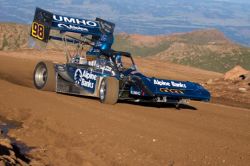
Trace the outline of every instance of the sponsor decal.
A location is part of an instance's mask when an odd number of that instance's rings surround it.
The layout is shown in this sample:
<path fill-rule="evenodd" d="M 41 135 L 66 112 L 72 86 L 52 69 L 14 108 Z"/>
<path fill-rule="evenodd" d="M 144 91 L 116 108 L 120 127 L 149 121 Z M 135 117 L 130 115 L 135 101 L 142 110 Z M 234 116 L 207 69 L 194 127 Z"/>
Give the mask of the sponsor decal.
<path fill-rule="evenodd" d="M 91 90 L 93 92 L 95 87 L 97 76 L 98 75 L 93 74 L 93 73 L 86 70 L 76 69 L 74 76 L 75 83 L 81 86 L 82 87 L 84 87 Z"/>
<path fill-rule="evenodd" d="M 183 88 L 187 88 L 186 84 L 180 82 L 170 81 L 166 81 L 162 80 L 154 79 L 154 83 L 155 85 L 164 86 L 169 86 Z"/>
<path fill-rule="evenodd" d="M 135 74 L 139 73 L 139 72 L 135 70 L 136 71 L 132 71 L 131 74 Z M 150 80 L 149 77 L 148 79 Z"/>
<path fill-rule="evenodd" d="M 102 75 L 104 72 L 108 72 L 111 73 L 112 71 L 112 67 L 104 65 L 101 65 L 100 62 L 96 62 L 95 60 L 95 64 L 91 66 L 97 67 L 95 68 L 100 71 L 101 71 Z"/>
<path fill-rule="evenodd" d="M 95 67 L 97 63 L 96 60 L 94 60 L 95 57 L 88 56 L 87 59 L 88 65 L 94 67 Z M 92 60 L 92 58 L 93 58 L 93 59 Z"/>
<path fill-rule="evenodd" d="M 108 66 L 101 66 L 100 69 L 102 70 L 102 74 L 104 71 L 111 72 L 112 70 L 112 68 Z"/>
<path fill-rule="evenodd" d="M 105 22 L 102 22 L 103 26 L 108 28 L 111 29 L 112 27 L 112 26 Z"/>
<path fill-rule="evenodd" d="M 171 81 L 171 85 L 174 87 L 186 88 L 186 84 L 180 83 L 182 82 L 177 82 Z"/>
<path fill-rule="evenodd" d="M 154 79 L 154 83 L 155 85 L 164 86 L 171 86 L 170 83 L 171 82 L 166 82 L 162 80 L 160 80 Z"/>
<path fill-rule="evenodd" d="M 139 91 L 133 91 L 132 89 L 131 94 L 134 95 L 141 95 L 141 92 Z"/>
<path fill-rule="evenodd" d="M 58 27 L 61 28 L 65 28 L 71 30 L 76 30 L 86 32 L 88 32 L 88 30 L 89 29 L 78 26 L 72 25 L 58 24 Z"/>
<path fill-rule="evenodd" d="M 71 23 L 76 24 L 87 26 L 94 27 L 98 27 L 98 24 L 94 21 L 93 21 L 82 19 L 75 18 L 63 16 L 57 15 L 54 14 L 53 16 L 53 20 L 59 22 Z"/>
<path fill-rule="evenodd" d="M 174 89 L 160 88 L 160 92 L 174 93 L 179 94 L 184 94 L 183 90 L 175 89 Z"/>

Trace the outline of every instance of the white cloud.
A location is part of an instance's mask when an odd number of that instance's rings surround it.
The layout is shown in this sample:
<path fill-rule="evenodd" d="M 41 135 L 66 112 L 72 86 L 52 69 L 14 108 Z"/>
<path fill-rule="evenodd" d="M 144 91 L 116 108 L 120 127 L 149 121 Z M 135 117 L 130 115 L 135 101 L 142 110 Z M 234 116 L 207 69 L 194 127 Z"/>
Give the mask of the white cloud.
<path fill-rule="evenodd" d="M 72 0 L 59 0 L 56 2 L 66 5 L 71 5 L 72 4 Z"/>

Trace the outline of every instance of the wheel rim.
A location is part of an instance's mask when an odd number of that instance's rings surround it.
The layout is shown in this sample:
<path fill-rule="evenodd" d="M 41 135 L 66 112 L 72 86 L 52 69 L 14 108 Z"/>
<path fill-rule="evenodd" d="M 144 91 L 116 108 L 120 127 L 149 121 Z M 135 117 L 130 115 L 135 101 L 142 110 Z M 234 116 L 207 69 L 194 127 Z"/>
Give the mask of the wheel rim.
<path fill-rule="evenodd" d="M 46 66 L 41 64 L 41 65 L 38 66 L 35 73 L 35 83 L 38 88 L 42 88 L 45 84 L 47 80 L 48 74 Z"/>
<path fill-rule="evenodd" d="M 101 101 L 104 101 L 106 92 L 106 87 L 105 80 L 103 80 L 100 87 L 100 97 Z"/>

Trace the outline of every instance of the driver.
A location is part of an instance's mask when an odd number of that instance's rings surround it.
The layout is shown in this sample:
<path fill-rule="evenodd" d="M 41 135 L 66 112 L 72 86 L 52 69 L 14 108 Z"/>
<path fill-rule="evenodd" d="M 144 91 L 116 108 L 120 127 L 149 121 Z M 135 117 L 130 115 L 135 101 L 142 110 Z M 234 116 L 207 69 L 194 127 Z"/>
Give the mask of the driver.
<path fill-rule="evenodd" d="M 91 47 L 89 51 L 87 51 L 86 55 L 92 58 L 89 59 L 95 59 L 103 53 L 107 53 L 111 48 L 112 45 L 114 41 L 114 38 L 112 33 L 103 33 L 98 40 L 94 42 L 93 46 Z"/>
<path fill-rule="evenodd" d="M 121 54 L 119 53 L 115 55 L 115 57 L 114 61 L 118 69 L 118 70 L 122 70 L 123 69 L 122 58 Z"/>

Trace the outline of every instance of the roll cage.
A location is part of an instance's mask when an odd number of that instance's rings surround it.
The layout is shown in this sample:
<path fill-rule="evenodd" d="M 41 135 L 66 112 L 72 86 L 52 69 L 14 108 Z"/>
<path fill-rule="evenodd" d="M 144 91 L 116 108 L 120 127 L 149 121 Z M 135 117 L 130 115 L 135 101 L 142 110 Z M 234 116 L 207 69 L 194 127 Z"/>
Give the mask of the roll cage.
<path fill-rule="evenodd" d="M 111 49 L 112 50 L 105 51 L 101 51 L 101 56 L 95 57 L 98 59 L 95 59 L 97 62 L 105 60 L 107 61 L 111 61 L 115 66 L 115 68 L 119 71 L 124 71 L 128 69 L 135 70 L 137 70 L 136 66 L 131 54 L 128 52 L 118 51 Z M 82 38 L 80 39 L 67 35 L 66 36 L 68 39 L 65 40 L 65 42 L 69 42 L 80 45 L 90 45 L 92 44 L 86 41 L 90 40 L 86 37 L 82 36 Z M 121 58 L 122 68 L 119 67 L 116 61 L 117 56 L 120 56 Z M 94 60 L 86 56 L 86 60 L 90 60 L 91 61 Z"/>

